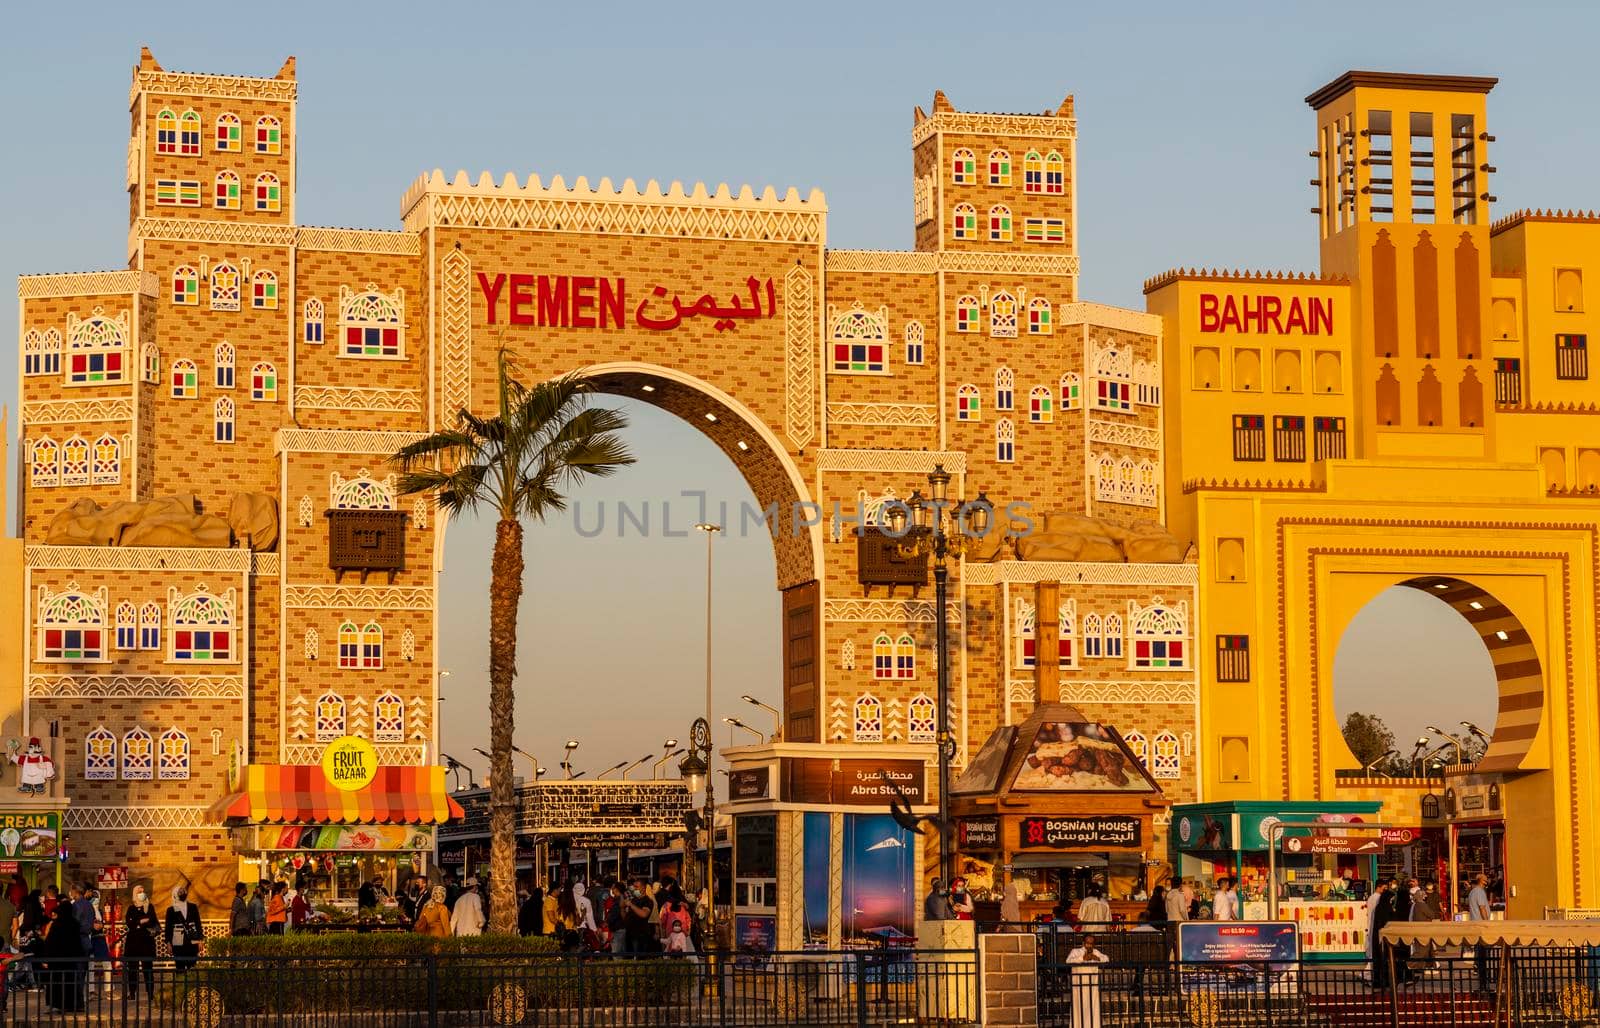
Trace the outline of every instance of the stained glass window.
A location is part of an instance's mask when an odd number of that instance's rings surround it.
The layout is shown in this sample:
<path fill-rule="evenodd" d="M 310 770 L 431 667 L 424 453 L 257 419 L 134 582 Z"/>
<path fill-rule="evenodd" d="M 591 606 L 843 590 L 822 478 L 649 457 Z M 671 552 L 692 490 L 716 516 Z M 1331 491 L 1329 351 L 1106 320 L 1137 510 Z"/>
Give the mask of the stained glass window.
<path fill-rule="evenodd" d="M 115 780 L 116 774 L 117 742 L 115 736 L 101 725 L 86 734 L 84 741 L 85 761 L 85 780 Z"/>
<path fill-rule="evenodd" d="M 1047 243 L 1065 243 L 1066 237 L 1065 220 L 1056 218 L 1025 218 L 1024 223 L 1024 238 L 1026 242 Z"/>
<path fill-rule="evenodd" d="M 234 388 L 235 382 L 235 348 L 229 343 L 224 341 L 218 343 L 214 350 L 214 380 L 217 388 L 228 389 Z"/>
<path fill-rule="evenodd" d="M 1123 736 L 1124 741 L 1142 766 L 1148 769 L 1149 763 L 1149 750 L 1148 741 L 1142 732 L 1135 730 L 1127 733 Z"/>
<path fill-rule="evenodd" d="M 958 297 L 956 304 L 956 331 L 963 333 L 977 332 L 979 317 L 979 304 L 976 296 L 966 295 Z"/>
<path fill-rule="evenodd" d="M 252 277 L 252 305 L 255 309 L 274 310 L 278 308 L 278 282 L 276 274 L 270 271 L 261 270 L 255 272 Z"/>
<path fill-rule="evenodd" d="M 173 362 L 171 373 L 171 396 L 175 398 L 192 399 L 198 396 L 198 373 L 194 361 L 184 358 Z"/>
<path fill-rule="evenodd" d="M 161 734 L 159 742 L 159 764 L 158 777 L 162 780 L 187 780 L 190 776 L 190 740 L 186 733 L 174 727 Z"/>
<path fill-rule="evenodd" d="M 1042 157 L 1037 150 L 1030 150 L 1024 155 L 1024 193 L 1044 193 L 1044 166 Z"/>
<path fill-rule="evenodd" d="M 963 384 L 958 387 L 956 395 L 957 401 L 957 421 L 974 421 L 979 419 L 981 413 L 980 406 L 980 396 L 978 388 L 972 384 Z"/>
<path fill-rule="evenodd" d="M 381 743 L 396 743 L 404 741 L 404 705 L 400 697 L 391 691 L 378 696 L 374 706 L 374 741 Z"/>
<path fill-rule="evenodd" d="M 195 267 L 185 264 L 174 269 L 172 279 L 172 302 L 178 305 L 198 305 L 199 275 Z"/>
<path fill-rule="evenodd" d="M 70 583 L 63 592 L 51 593 L 45 585 L 39 588 L 39 660 L 51 662 L 102 662 L 106 660 L 107 598 L 104 586 L 92 593 L 78 589 L 77 583 Z"/>
<path fill-rule="evenodd" d="M 1001 366 L 995 373 L 994 389 L 995 393 L 995 410 L 1000 411 L 1009 411 L 1014 409 L 1014 374 L 1009 367 Z"/>
<path fill-rule="evenodd" d="M 1076 410 L 1081 408 L 1082 402 L 1082 387 L 1081 376 L 1075 372 L 1068 372 L 1060 378 L 1060 409 L 1065 410 Z"/>
<path fill-rule="evenodd" d="M 993 150 L 988 157 L 988 185 L 993 186 L 1011 186 L 1011 156 L 1006 150 Z"/>
<path fill-rule="evenodd" d="M 90 470 L 91 484 L 120 484 L 121 441 L 117 436 L 107 433 L 96 439 L 92 446 Z"/>
<path fill-rule="evenodd" d="M 179 153 L 183 156 L 198 156 L 201 151 L 201 122 L 199 114 L 191 109 L 183 113 L 180 120 L 180 137 Z"/>
<path fill-rule="evenodd" d="M 853 709 L 853 741 L 859 743 L 880 743 L 883 739 L 883 705 L 872 693 L 863 694 L 855 701 Z"/>
<path fill-rule="evenodd" d="M 368 623 L 360 630 L 360 668 L 365 669 L 381 669 L 383 665 L 383 631 L 377 623 Z"/>
<path fill-rule="evenodd" d="M 118 650 L 137 650 L 137 620 L 136 609 L 131 602 L 123 601 L 118 604 L 115 611 L 115 645 Z"/>
<path fill-rule="evenodd" d="M 977 239 L 976 216 L 976 209 L 972 204 L 962 203 L 956 205 L 953 212 L 953 238 L 957 240 L 972 239 Z"/>
<path fill-rule="evenodd" d="M 215 178 L 214 205 L 217 209 L 239 210 L 242 204 L 240 179 L 237 173 L 230 170 L 223 170 L 218 172 Z"/>
<path fill-rule="evenodd" d="M 935 701 L 925 694 L 918 694 L 908 702 L 908 727 L 907 742 L 912 743 L 931 743 L 937 741 L 937 709 Z"/>
<path fill-rule="evenodd" d="M 99 307 L 89 318 L 79 320 L 74 314 L 68 317 L 68 360 L 66 384 L 79 386 L 112 384 L 126 381 L 127 331 L 126 313 L 114 319 L 104 316 Z"/>
<path fill-rule="evenodd" d="M 1042 298 L 1036 297 L 1028 302 L 1028 333 L 1035 335 L 1045 335 L 1053 333 L 1052 307 L 1049 301 Z"/>
<path fill-rule="evenodd" d="M 339 354 L 345 357 L 383 358 L 397 359 L 403 357 L 403 290 L 397 289 L 392 295 L 379 292 L 376 287 L 370 285 L 364 292 L 352 292 L 342 286 L 340 310 L 343 345 Z"/>
<path fill-rule="evenodd" d="M 1014 462 L 1014 445 L 1015 431 L 1013 422 L 1008 418 L 1001 418 L 996 421 L 996 462 L 1009 463 Z"/>
<path fill-rule="evenodd" d="M 915 679 L 915 640 L 908 634 L 902 634 L 894 643 L 894 678 L 899 679 Z"/>
<path fill-rule="evenodd" d="M 316 716 L 315 729 L 317 742 L 328 742 L 336 740 L 346 733 L 346 704 L 342 696 L 333 692 L 327 692 L 319 696 L 316 705 Z"/>
<path fill-rule="evenodd" d="M 360 665 L 360 633 L 355 623 L 346 621 L 340 625 L 338 631 L 338 667 L 346 669 L 358 669 Z"/>
<path fill-rule="evenodd" d="M 156 117 L 157 134 L 156 139 L 156 154 L 161 155 L 174 155 L 178 153 L 178 121 L 176 113 L 169 109 L 160 110 Z"/>
<path fill-rule="evenodd" d="M 835 318 L 832 333 L 833 368 L 834 372 L 859 373 L 882 373 L 886 368 L 885 342 L 886 336 L 884 311 L 868 312 L 857 306 Z"/>
<path fill-rule="evenodd" d="M 75 436 L 69 438 L 62 444 L 60 466 L 60 486 L 87 485 L 91 483 L 90 466 L 90 446 L 82 437 Z"/>
<path fill-rule="evenodd" d="M 1132 649 L 1128 666 L 1133 669 L 1160 670 L 1179 670 L 1189 667 L 1186 648 L 1187 634 L 1187 600 L 1168 606 L 1158 597 L 1148 606 L 1141 606 L 1136 602 L 1129 602 L 1129 619 L 1132 629 Z"/>
<path fill-rule="evenodd" d="M 253 366 L 251 376 L 251 396 L 254 401 L 275 402 L 277 397 L 278 378 L 274 364 L 266 362 L 258 362 Z"/>
<path fill-rule="evenodd" d="M 53 487 L 60 484 L 60 456 L 58 444 L 48 436 L 39 436 L 31 442 L 29 452 L 29 484 L 35 487 Z"/>
<path fill-rule="evenodd" d="M 225 396 L 216 400 L 214 406 L 214 442 L 229 444 L 235 442 L 235 409 L 233 401 Z"/>
<path fill-rule="evenodd" d="M 1009 242 L 1012 238 L 1012 215 L 1009 207 L 1002 205 L 994 205 L 989 210 L 989 224 L 988 237 L 990 241 L 1003 242 Z"/>
<path fill-rule="evenodd" d="M 303 339 L 307 344 L 321 345 L 324 341 L 324 306 L 321 300 L 313 298 L 305 301 L 303 308 Z"/>
<path fill-rule="evenodd" d="M 1046 155 L 1044 163 L 1045 167 L 1045 193 L 1051 195 L 1064 195 L 1064 161 L 1062 155 L 1054 150 Z"/>
<path fill-rule="evenodd" d="M 281 211 L 281 187 L 278 177 L 271 173 L 262 173 L 255 178 L 255 210 L 260 212 L 275 213 Z"/>
<path fill-rule="evenodd" d="M 1151 746 L 1152 754 L 1150 769 L 1152 776 L 1158 779 L 1181 779 L 1181 747 L 1178 737 L 1169 731 L 1162 731 L 1155 736 Z"/>
<path fill-rule="evenodd" d="M 201 184 L 199 180 L 158 179 L 156 183 L 156 204 L 163 206 L 197 207 L 201 205 Z"/>
<path fill-rule="evenodd" d="M 125 734 L 122 741 L 122 779 L 132 781 L 149 781 L 153 779 L 153 762 L 154 741 L 149 732 L 140 727 L 136 726 Z"/>
<path fill-rule="evenodd" d="M 1031 387 L 1029 397 L 1030 404 L 1029 417 L 1032 423 L 1048 423 L 1053 420 L 1052 397 L 1051 390 L 1045 385 Z"/>
<path fill-rule="evenodd" d="M 222 152 L 242 152 L 242 135 L 240 119 L 237 114 L 229 113 L 223 113 L 216 119 L 215 150 Z"/>
<path fill-rule="evenodd" d="M 954 151 L 952 155 L 952 183 L 956 185 L 967 185 L 976 183 L 976 165 L 975 156 L 972 150 L 965 148 L 961 148 Z"/>
<path fill-rule="evenodd" d="M 273 155 L 281 154 L 281 124 L 278 118 L 268 116 L 263 116 L 257 119 L 255 149 L 257 153 Z"/>
<path fill-rule="evenodd" d="M 1085 658 L 1098 658 L 1104 656 L 1103 633 L 1104 629 L 1102 616 L 1097 613 L 1088 613 L 1082 620 L 1082 653 Z"/>
<path fill-rule="evenodd" d="M 32 376 L 60 374 L 61 336 L 57 329 L 49 329 L 42 332 L 36 328 L 26 331 L 23 338 L 24 375 Z"/>
<path fill-rule="evenodd" d="M 909 365 L 922 365 L 924 361 L 925 330 L 921 322 L 916 320 L 912 320 L 907 322 L 904 332 L 905 336 L 906 352 L 905 362 Z"/>
<path fill-rule="evenodd" d="M 241 288 L 240 273 L 236 266 L 227 262 L 220 262 L 210 267 L 210 308 L 215 311 L 238 311 L 240 307 Z"/>
<path fill-rule="evenodd" d="M 1104 653 L 1107 658 L 1120 658 L 1123 654 L 1124 647 L 1123 638 L 1123 619 L 1119 614 L 1112 613 L 1105 615 L 1104 624 Z"/>
<path fill-rule="evenodd" d="M 1133 363 L 1131 350 L 1113 345 L 1103 346 L 1092 344 L 1090 366 L 1095 385 L 1095 407 L 1113 411 L 1130 411 L 1132 406 L 1131 394 Z"/>
<path fill-rule="evenodd" d="M 1013 296 L 1008 292 L 1000 291 L 990 297 L 990 336 L 1001 338 L 1015 338 L 1017 334 L 1017 304 Z"/>
<path fill-rule="evenodd" d="M 170 660 L 177 662 L 233 662 L 239 658 L 232 645 L 234 638 L 234 590 L 230 589 L 221 595 L 209 593 L 202 584 L 195 592 L 180 596 L 176 588 L 169 589 L 168 599 L 172 629 Z"/>
<path fill-rule="evenodd" d="M 162 620 L 161 608 L 156 602 L 152 601 L 142 605 L 139 614 L 139 649 L 154 651 L 161 649 L 160 643 Z"/>
<path fill-rule="evenodd" d="M 877 635 L 873 642 L 874 678 L 881 679 L 892 679 L 894 675 L 894 652 L 892 639 L 886 633 Z"/>

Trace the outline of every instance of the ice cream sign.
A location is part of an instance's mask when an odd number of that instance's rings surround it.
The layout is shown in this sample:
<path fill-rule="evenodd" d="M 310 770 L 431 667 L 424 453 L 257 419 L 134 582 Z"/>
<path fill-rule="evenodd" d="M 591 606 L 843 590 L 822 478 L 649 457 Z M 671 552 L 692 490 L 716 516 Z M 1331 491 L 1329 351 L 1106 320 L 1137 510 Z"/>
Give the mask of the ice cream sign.
<path fill-rule="evenodd" d="M 57 856 L 60 814 L 55 812 L 0 814 L 0 857 L 9 860 L 54 860 Z"/>

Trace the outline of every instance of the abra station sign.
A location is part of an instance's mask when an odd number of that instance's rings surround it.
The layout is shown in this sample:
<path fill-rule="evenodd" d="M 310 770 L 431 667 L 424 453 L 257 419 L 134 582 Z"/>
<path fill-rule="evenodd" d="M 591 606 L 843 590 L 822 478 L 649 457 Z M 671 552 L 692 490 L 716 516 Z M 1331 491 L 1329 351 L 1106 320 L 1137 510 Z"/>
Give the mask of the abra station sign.
<path fill-rule="evenodd" d="M 1333 334 L 1333 298 L 1262 295 L 1201 293 L 1199 297 L 1199 325 L 1201 333 L 1237 332 L 1242 334 L 1319 336 Z"/>
<path fill-rule="evenodd" d="M 1092 847 L 1136 847 L 1141 845 L 1141 821 L 1138 817 L 1112 815 L 1097 817 L 1024 817 L 1019 822 L 1019 845 L 1024 848 L 1041 847 L 1062 849 Z"/>
<path fill-rule="evenodd" d="M 725 300 L 707 292 L 693 299 L 675 295 L 663 286 L 651 284 L 635 292 L 644 296 L 635 304 L 630 299 L 629 283 L 625 278 L 588 275 L 558 275 L 519 273 L 490 275 L 479 272 L 476 280 L 486 305 L 488 326 L 502 323 L 550 328 L 593 328 L 615 330 L 632 326 L 653 331 L 673 330 L 692 319 L 708 319 L 717 332 L 738 328 L 740 321 L 774 318 L 777 304 L 774 280 L 749 278 Z"/>
<path fill-rule="evenodd" d="M 355 791 L 364 788 L 371 783 L 377 772 L 377 756 L 374 746 L 365 739 L 354 736 L 345 736 L 329 744 L 322 757 L 322 766 L 325 777 L 330 784 L 343 791 Z"/>

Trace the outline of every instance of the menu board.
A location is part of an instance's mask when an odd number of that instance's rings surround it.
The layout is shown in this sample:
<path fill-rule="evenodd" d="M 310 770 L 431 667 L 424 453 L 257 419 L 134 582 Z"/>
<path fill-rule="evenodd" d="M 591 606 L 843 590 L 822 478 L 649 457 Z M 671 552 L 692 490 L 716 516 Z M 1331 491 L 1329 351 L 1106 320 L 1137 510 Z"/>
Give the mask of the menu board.
<path fill-rule="evenodd" d="M 1309 954 L 1364 954 L 1370 925 L 1365 901 L 1344 901 L 1282 900 L 1278 908 L 1279 918 L 1296 922 L 1302 952 Z"/>

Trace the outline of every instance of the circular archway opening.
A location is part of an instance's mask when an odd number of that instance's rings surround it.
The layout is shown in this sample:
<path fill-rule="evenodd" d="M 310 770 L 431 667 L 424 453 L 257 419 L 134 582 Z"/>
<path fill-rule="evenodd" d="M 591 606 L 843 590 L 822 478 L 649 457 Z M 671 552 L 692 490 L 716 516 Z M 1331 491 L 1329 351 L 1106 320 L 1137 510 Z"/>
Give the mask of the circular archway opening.
<path fill-rule="evenodd" d="M 1504 642 L 1496 633 L 1511 633 L 1487 614 L 1511 615 L 1485 592 L 1458 579 L 1431 576 L 1407 580 L 1379 592 L 1351 620 L 1340 639 L 1333 666 L 1333 708 L 1359 768 L 1384 777 L 1438 777 L 1447 765 L 1478 762 L 1495 732 L 1502 690 L 1486 634 L 1497 644 Z"/>

